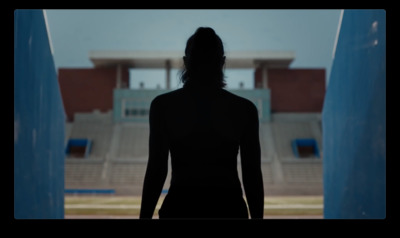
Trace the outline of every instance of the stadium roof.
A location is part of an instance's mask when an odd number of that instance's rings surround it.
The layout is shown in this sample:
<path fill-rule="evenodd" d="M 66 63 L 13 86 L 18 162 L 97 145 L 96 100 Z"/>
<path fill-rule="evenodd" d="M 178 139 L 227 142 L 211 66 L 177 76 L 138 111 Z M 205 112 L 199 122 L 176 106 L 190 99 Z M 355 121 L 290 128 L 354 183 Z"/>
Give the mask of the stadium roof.
<path fill-rule="evenodd" d="M 89 57 L 95 67 L 103 67 L 119 65 L 120 64 L 135 68 L 143 68 L 148 69 L 163 68 L 167 67 L 167 62 L 169 62 L 169 67 L 174 68 L 181 68 L 183 65 L 182 57 L 184 56 L 184 51 L 89 51 Z M 231 52 L 226 52 L 226 68 L 254 68 L 263 65 L 269 68 L 287 68 L 295 58 L 295 53 L 292 51 L 235 51 Z"/>

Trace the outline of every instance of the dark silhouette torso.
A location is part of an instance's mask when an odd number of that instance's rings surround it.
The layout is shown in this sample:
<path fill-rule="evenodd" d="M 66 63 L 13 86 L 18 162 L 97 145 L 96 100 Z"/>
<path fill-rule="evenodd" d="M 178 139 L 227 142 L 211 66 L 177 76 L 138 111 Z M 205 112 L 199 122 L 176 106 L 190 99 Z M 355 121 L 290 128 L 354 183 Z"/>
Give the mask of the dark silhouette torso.
<path fill-rule="evenodd" d="M 193 217 L 200 218 L 225 217 L 248 218 L 247 207 L 243 199 L 243 194 L 237 168 L 237 159 L 241 141 L 246 130 L 246 125 L 251 123 L 248 118 L 250 109 L 255 107 L 251 102 L 226 91 L 222 89 L 203 90 L 184 88 L 157 97 L 153 102 L 158 110 L 158 114 L 162 119 L 162 130 L 157 131 L 165 136 L 171 156 L 172 174 L 170 188 L 159 213 L 160 217 L 184 217 L 188 218 Z"/>

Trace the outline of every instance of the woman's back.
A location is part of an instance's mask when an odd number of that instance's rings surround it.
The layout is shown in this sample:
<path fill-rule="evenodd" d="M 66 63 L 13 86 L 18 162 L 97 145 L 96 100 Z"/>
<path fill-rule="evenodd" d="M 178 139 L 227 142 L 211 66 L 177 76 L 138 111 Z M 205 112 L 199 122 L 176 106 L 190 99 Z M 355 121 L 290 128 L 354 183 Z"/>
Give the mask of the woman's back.
<path fill-rule="evenodd" d="M 159 212 L 160 218 L 248 218 L 247 206 L 244 200 L 237 169 L 237 157 L 240 150 L 243 184 L 250 212 L 252 218 L 262 218 L 264 200 L 260 152 L 258 115 L 256 107 L 248 100 L 237 96 L 222 89 L 225 85 L 224 80 L 223 67 L 225 59 L 222 41 L 211 28 L 199 28 L 193 36 L 189 38 L 185 51 L 184 61 L 185 65 L 181 79 L 184 84 L 183 88 L 156 97 L 151 103 L 149 120 L 150 126 L 149 155 L 142 196 L 141 218 L 151 218 L 165 181 L 168 171 L 168 158 L 171 154 L 172 176 L 169 191 Z"/>
<path fill-rule="evenodd" d="M 166 131 L 169 143 L 172 163 L 172 185 L 199 186 L 214 187 L 212 186 L 225 187 L 230 186 L 235 187 L 240 186 L 237 176 L 237 157 L 241 136 L 245 130 L 245 126 L 249 121 L 247 117 L 250 107 L 254 107 L 251 102 L 230 93 L 222 89 L 211 91 L 201 92 L 188 89 L 181 89 L 164 95 L 159 98 L 163 105 L 162 109 L 166 120 Z"/>
<path fill-rule="evenodd" d="M 243 200 L 242 191 L 237 169 L 237 159 L 240 145 L 246 143 L 245 139 L 253 137 L 258 138 L 258 131 L 253 131 L 254 135 L 248 136 L 252 124 L 257 123 L 257 111 L 254 105 L 246 99 L 237 96 L 222 89 L 207 90 L 203 91 L 198 89 L 184 88 L 159 96 L 153 101 L 152 110 L 160 110 L 156 114 L 162 118 L 164 127 L 159 132 L 165 134 L 171 156 L 172 174 L 169 192 L 160 211 L 160 217 L 194 217 L 201 218 L 226 217 L 247 218 L 247 207 Z M 192 208 L 188 208 L 189 204 L 199 204 L 203 204 L 196 214 Z M 255 153 L 260 145 L 255 144 Z M 188 210 L 191 214 L 185 214 Z"/>

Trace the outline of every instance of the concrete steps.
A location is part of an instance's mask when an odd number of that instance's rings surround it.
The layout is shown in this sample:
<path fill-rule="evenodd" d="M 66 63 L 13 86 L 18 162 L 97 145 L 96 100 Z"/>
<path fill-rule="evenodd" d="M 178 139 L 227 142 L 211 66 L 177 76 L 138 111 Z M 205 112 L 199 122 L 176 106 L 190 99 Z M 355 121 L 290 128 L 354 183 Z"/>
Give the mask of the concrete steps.
<path fill-rule="evenodd" d="M 147 164 L 148 149 L 149 127 L 147 123 L 112 123 L 111 118 L 103 115 L 93 114 L 92 118 L 88 116 L 77 117 L 76 121 L 68 126 L 68 138 L 90 138 L 93 142 L 93 149 L 91 155 L 85 159 L 66 159 L 65 166 L 65 182 L 66 188 L 113 188 L 118 193 L 128 195 L 140 195 L 142 187 Z M 260 142 L 262 149 L 262 165 L 263 179 L 266 193 L 275 195 L 284 194 L 311 194 L 315 195 L 322 194 L 322 159 L 299 159 L 294 156 L 290 142 L 293 138 L 310 137 L 315 138 L 319 145 L 322 146 L 321 133 L 318 120 L 303 116 L 291 121 L 289 115 L 280 116 L 274 117 L 272 122 L 260 124 Z M 240 156 L 238 156 L 238 169 L 240 180 L 241 176 Z M 170 178 L 170 170 L 164 188 L 168 189 Z"/>

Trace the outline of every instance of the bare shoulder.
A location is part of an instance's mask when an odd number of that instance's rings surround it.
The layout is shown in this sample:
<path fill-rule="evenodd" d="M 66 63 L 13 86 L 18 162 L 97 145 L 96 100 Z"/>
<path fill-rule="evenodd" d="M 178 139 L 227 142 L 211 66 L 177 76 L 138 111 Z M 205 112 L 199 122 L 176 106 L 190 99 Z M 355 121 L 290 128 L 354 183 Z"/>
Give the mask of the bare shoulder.
<path fill-rule="evenodd" d="M 230 92 L 226 90 L 221 90 L 223 91 L 223 95 L 226 101 L 227 100 L 230 104 L 234 105 L 237 110 L 241 110 L 244 114 L 245 113 L 257 112 L 257 109 L 253 102 L 247 99 Z"/>
<path fill-rule="evenodd" d="M 155 97 L 152 101 L 152 105 L 163 105 L 167 104 L 171 101 L 178 98 L 182 95 L 182 88 L 180 89 L 175 90 L 165 93 L 161 94 Z"/>

